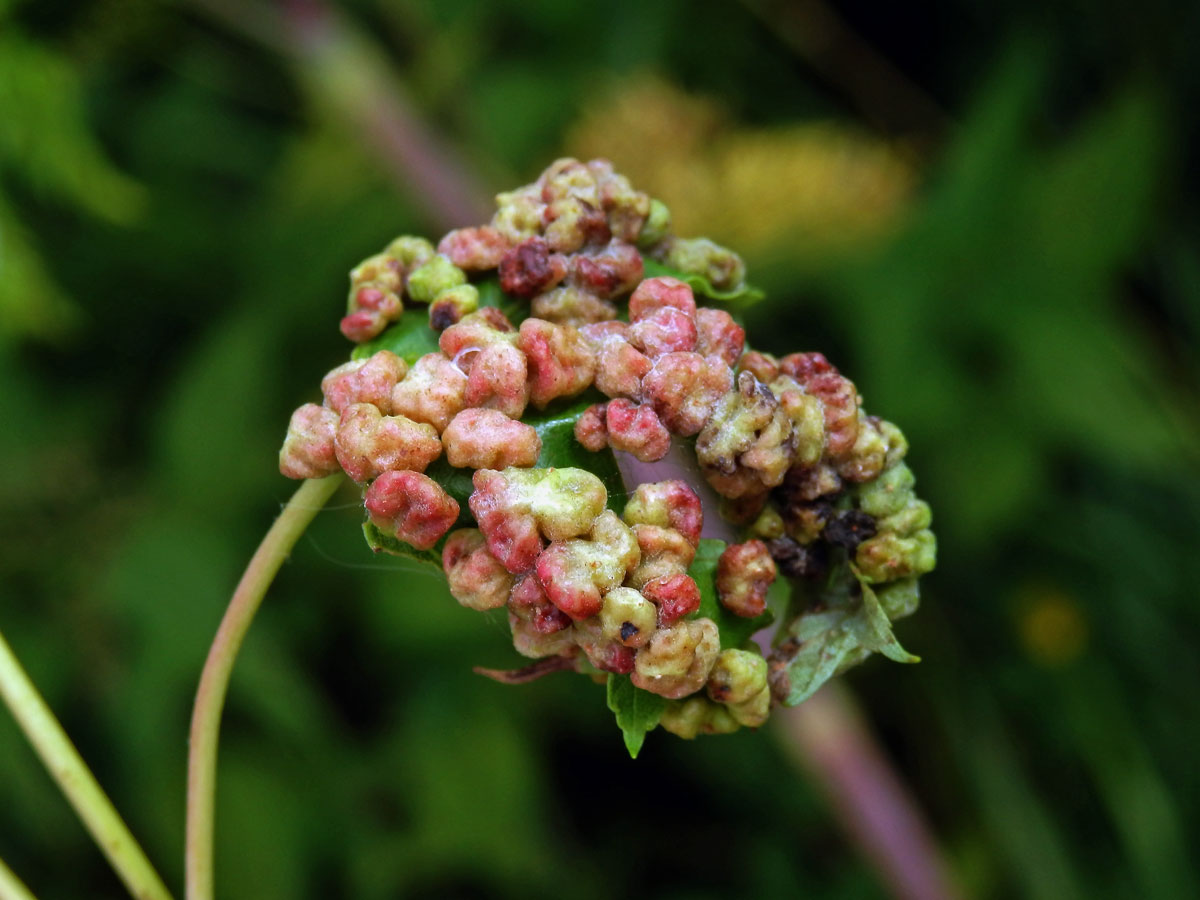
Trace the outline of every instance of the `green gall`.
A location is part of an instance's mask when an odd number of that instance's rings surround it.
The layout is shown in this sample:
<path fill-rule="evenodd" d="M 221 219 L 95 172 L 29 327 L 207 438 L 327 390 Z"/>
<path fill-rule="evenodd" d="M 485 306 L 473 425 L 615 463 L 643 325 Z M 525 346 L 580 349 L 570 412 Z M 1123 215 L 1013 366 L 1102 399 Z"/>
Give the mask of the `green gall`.
<path fill-rule="evenodd" d="M 729 717 L 742 726 L 756 728 L 765 723 L 769 715 L 771 699 L 770 689 L 765 685 L 753 696 L 742 702 L 727 704 L 725 708 Z"/>
<path fill-rule="evenodd" d="M 410 272 L 428 262 L 435 254 L 435 249 L 432 243 L 424 238 L 406 235 L 398 237 L 391 242 L 386 250 L 386 254 L 396 259 Z"/>
<path fill-rule="evenodd" d="M 661 200 L 651 198 L 649 212 L 637 239 L 638 245 L 643 248 L 648 248 L 658 243 L 666 237 L 670 230 L 671 224 L 671 214 L 669 209 Z"/>
<path fill-rule="evenodd" d="M 930 530 L 922 530 L 908 538 L 892 533 L 881 534 L 859 545 L 855 558 L 858 569 L 865 580 L 871 583 L 881 583 L 923 574 L 933 570 L 936 564 L 936 538 Z"/>
<path fill-rule="evenodd" d="M 716 661 L 707 683 L 707 693 L 715 702 L 735 704 L 749 700 L 766 688 L 768 668 L 766 660 L 756 651 L 730 649 L 722 652 Z"/>
<path fill-rule="evenodd" d="M 705 238 L 686 239 L 677 237 L 667 240 L 662 254 L 662 262 L 678 271 L 703 277 L 718 291 L 732 291 L 743 286 L 745 279 L 745 265 L 738 254 Z"/>
<path fill-rule="evenodd" d="M 656 606 L 638 591 L 627 587 L 618 587 L 605 595 L 599 615 L 601 626 L 606 637 L 629 647 L 641 647 L 648 641 L 656 628 L 658 612 Z"/>
<path fill-rule="evenodd" d="M 909 616 L 916 611 L 919 605 L 920 595 L 918 578 L 904 578 L 878 587 L 876 591 L 876 596 L 887 617 L 892 621 Z"/>
<path fill-rule="evenodd" d="M 467 282 L 466 273 L 451 262 L 447 256 L 435 255 L 409 275 L 407 282 L 407 294 L 413 301 L 421 303 L 431 303 L 442 293 Z"/>
<path fill-rule="evenodd" d="M 461 284 L 440 293 L 429 307 L 429 326 L 436 331 L 442 331 L 459 322 L 464 316 L 476 311 L 479 306 L 479 293 L 477 288 L 470 284 Z"/>
<path fill-rule="evenodd" d="M 859 507 L 865 512 L 877 518 L 883 518 L 899 512 L 912 500 L 915 477 L 906 464 L 900 463 L 894 467 L 886 470 L 876 479 L 858 488 Z"/>

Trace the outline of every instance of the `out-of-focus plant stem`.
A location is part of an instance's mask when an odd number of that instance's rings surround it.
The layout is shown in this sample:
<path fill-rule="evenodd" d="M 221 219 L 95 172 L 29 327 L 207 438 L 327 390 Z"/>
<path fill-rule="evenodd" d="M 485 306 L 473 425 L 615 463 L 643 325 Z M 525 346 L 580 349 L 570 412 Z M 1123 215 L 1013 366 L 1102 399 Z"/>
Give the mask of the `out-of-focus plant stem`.
<path fill-rule="evenodd" d="M 2 860 L 0 860 L 0 900 L 37 900 L 29 890 Z"/>
<path fill-rule="evenodd" d="M 959 895 L 949 881 L 935 843 L 916 804 L 873 739 L 853 695 L 844 686 L 832 681 L 799 707 L 775 710 L 775 728 L 791 755 L 824 792 L 843 827 L 875 869 L 892 896 L 904 900 L 949 900 Z"/>
<path fill-rule="evenodd" d="M 376 157 L 403 192 L 412 196 L 441 231 L 490 219 L 486 193 L 458 160 L 455 150 L 428 126 L 406 96 L 379 48 L 338 10 L 318 0 L 293 0 L 287 3 L 270 4 L 240 0 L 191 0 L 191 5 L 205 11 L 236 30 L 273 48 L 293 63 L 295 74 L 313 101 L 336 112 Z"/>
<path fill-rule="evenodd" d="M 22 667 L 4 637 L 0 633 L 0 694 L 51 776 L 59 786 L 103 853 L 133 896 L 139 900 L 170 900 L 170 894 L 107 796 Z M 31 896 L 11 872 L 0 864 L 0 898 Z"/>
<path fill-rule="evenodd" d="M 186 868 L 186 897 L 190 900 L 210 900 L 213 896 L 213 839 L 217 758 L 221 715 L 232 669 L 242 642 L 269 586 L 296 542 L 343 481 L 341 473 L 324 478 L 305 481 L 291 498 L 262 541 L 237 586 L 210 649 L 200 680 L 191 723 L 188 770 L 185 864 Z"/>

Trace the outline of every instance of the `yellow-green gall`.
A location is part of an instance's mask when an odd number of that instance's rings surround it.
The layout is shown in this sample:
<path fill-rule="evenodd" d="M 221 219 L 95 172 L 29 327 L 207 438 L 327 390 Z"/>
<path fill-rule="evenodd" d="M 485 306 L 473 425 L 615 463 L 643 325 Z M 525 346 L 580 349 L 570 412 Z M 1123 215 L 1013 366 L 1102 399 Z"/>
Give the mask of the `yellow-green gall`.
<path fill-rule="evenodd" d="M 619 587 L 610 591 L 604 596 L 599 617 L 605 636 L 612 640 L 616 640 L 628 647 L 641 647 L 649 640 L 657 625 L 657 607 L 636 590 L 626 587 Z"/>
<path fill-rule="evenodd" d="M 784 520 L 775 505 L 767 504 L 750 527 L 751 532 L 755 537 L 765 540 L 770 540 L 784 536 L 786 532 Z"/>
<path fill-rule="evenodd" d="M 855 561 L 863 577 L 871 583 L 881 583 L 923 574 L 933 570 L 936 564 L 936 539 L 932 532 L 926 529 L 907 537 L 888 532 L 881 534 L 860 544 L 856 553 Z"/>
<path fill-rule="evenodd" d="M 412 271 L 429 261 L 435 254 L 435 249 L 432 243 L 424 238 L 406 235 L 398 237 L 391 242 L 385 252 L 400 262 L 407 270 Z"/>
<path fill-rule="evenodd" d="M 668 702 L 659 721 L 659 725 L 665 730 L 681 738 L 689 740 L 694 739 L 699 733 L 708 715 L 709 702 L 700 695 L 682 700 Z"/>
<path fill-rule="evenodd" d="M 662 256 L 665 264 L 680 271 L 705 277 L 717 290 L 735 290 L 743 285 L 745 277 L 745 265 L 738 254 L 705 238 L 684 239 L 675 237 L 666 241 Z"/>
<path fill-rule="evenodd" d="M 407 292 L 410 299 L 420 303 L 431 303 L 443 292 L 464 284 L 467 280 L 466 273 L 451 262 L 448 257 L 439 254 L 434 256 L 410 274 L 407 281 Z"/>
<path fill-rule="evenodd" d="M 753 696 L 741 702 L 728 704 L 724 707 L 729 716 L 739 724 L 747 727 L 756 728 L 764 724 L 768 717 L 770 712 L 771 693 L 769 687 L 765 685 Z"/>
<path fill-rule="evenodd" d="M 659 199 L 651 198 L 648 215 L 637 238 L 637 242 L 640 247 L 646 248 L 654 245 L 661 241 L 669 233 L 671 225 L 671 214 L 669 208 Z"/>
<path fill-rule="evenodd" d="M 793 377 L 781 375 L 769 384 L 773 392 L 778 398 L 781 406 L 791 420 L 793 428 L 794 461 L 797 466 L 805 467 L 813 465 L 819 461 L 825 449 L 825 414 L 823 404 L 819 398 L 807 393 Z"/>
<path fill-rule="evenodd" d="M 915 480 L 913 474 L 906 464 L 900 463 L 886 470 L 875 480 L 863 485 L 858 489 L 859 507 L 865 512 L 877 518 L 887 517 L 901 511 L 912 499 Z"/>
<path fill-rule="evenodd" d="M 749 700 L 765 688 L 767 684 L 767 662 L 759 652 L 735 649 L 729 649 L 721 652 L 709 676 L 707 690 L 709 697 L 719 703 L 740 703 Z"/>
<path fill-rule="evenodd" d="M 718 626 L 710 619 L 700 618 L 692 620 L 680 620 L 668 627 L 659 629 L 647 644 L 638 651 L 632 676 L 633 683 L 637 686 L 670 699 L 678 699 L 700 690 L 704 685 L 720 651 Z"/>
<path fill-rule="evenodd" d="M 429 308 L 429 326 L 436 331 L 442 331 L 460 321 L 465 316 L 478 310 L 479 291 L 475 286 L 470 284 L 462 284 L 439 293 Z"/>

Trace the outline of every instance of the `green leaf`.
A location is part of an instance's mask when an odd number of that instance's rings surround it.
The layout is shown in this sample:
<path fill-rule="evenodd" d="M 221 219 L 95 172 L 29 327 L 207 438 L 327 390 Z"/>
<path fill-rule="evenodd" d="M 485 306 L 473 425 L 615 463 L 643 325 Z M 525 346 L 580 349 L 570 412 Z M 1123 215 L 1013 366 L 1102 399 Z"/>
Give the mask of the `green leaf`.
<path fill-rule="evenodd" d="M 775 614 L 770 608 L 760 616 L 748 619 L 730 612 L 719 602 L 715 581 L 718 562 L 727 545 L 723 540 L 703 539 L 699 542 L 696 555 L 687 573 L 697 582 L 701 598 L 700 607 L 692 617 L 702 617 L 711 619 L 718 625 L 722 650 L 739 648 L 756 633 L 774 622 Z"/>
<path fill-rule="evenodd" d="M 615 713 L 617 724 L 622 729 L 625 745 L 632 758 L 636 758 L 642 746 L 646 733 L 656 727 L 666 707 L 667 701 L 662 697 L 634 686 L 628 675 L 610 674 L 607 680 L 607 706 Z"/>
<path fill-rule="evenodd" d="M 873 652 L 878 652 L 897 662 L 916 663 L 920 658 L 905 651 L 894 635 L 887 612 L 871 585 L 864 582 L 850 563 L 834 566 L 829 581 L 817 595 L 816 608 L 800 613 L 781 634 L 782 643 L 793 640 L 799 647 L 788 666 L 789 690 L 784 705 L 793 706 L 806 700 L 829 679 L 863 661 Z M 896 612 L 909 612 L 916 599 L 909 596 L 908 602 L 895 604 Z M 908 594 L 913 593 L 913 587 L 905 583 L 903 589 Z"/>
<path fill-rule="evenodd" d="M 435 566 L 440 573 L 442 569 L 441 556 L 436 544 L 434 549 L 422 551 L 415 548 L 409 544 L 383 532 L 368 519 L 363 523 L 363 531 L 368 545 L 375 553 L 383 553 L 413 560 L 423 564 Z"/>
<path fill-rule="evenodd" d="M 137 218 L 146 206 L 146 189 L 111 165 L 98 141 L 89 129 L 84 82 L 77 67 L 68 55 L 51 50 L 48 45 L 30 40 L 11 27 L 0 31 L 0 110 L 0 164 L 15 171 L 29 187 L 64 199 L 79 208 L 111 222 L 128 223 Z"/>
<path fill-rule="evenodd" d="M 356 360 L 367 358 L 381 350 L 389 350 L 406 361 L 410 365 L 426 354 L 439 352 L 438 333 L 429 327 L 427 314 L 423 308 L 408 308 L 399 320 L 374 339 L 356 346 L 352 351 L 351 358 Z"/>
<path fill-rule="evenodd" d="M 764 299 L 765 295 L 762 291 L 746 283 L 736 289 L 723 291 L 715 288 L 707 278 L 697 274 L 679 271 L 652 259 L 644 257 L 644 278 L 673 277 L 688 284 L 695 294 L 738 308 L 745 308 L 753 305 Z"/>
<path fill-rule="evenodd" d="M 844 661 L 858 646 L 857 637 L 846 627 L 847 613 L 841 610 L 831 610 L 826 612 L 808 613 L 798 618 L 787 632 L 800 643 L 800 650 L 788 666 L 789 692 L 783 703 L 788 706 L 797 705 L 807 699 L 828 680 L 842 670 Z"/>
<path fill-rule="evenodd" d="M 855 569 L 855 575 L 859 580 L 862 591 L 862 609 L 860 614 L 851 618 L 848 623 L 854 629 L 861 645 L 875 652 L 881 653 L 894 661 L 902 663 L 914 663 L 920 661 L 918 657 L 905 651 L 894 635 L 889 619 L 871 585 L 862 580 Z"/>

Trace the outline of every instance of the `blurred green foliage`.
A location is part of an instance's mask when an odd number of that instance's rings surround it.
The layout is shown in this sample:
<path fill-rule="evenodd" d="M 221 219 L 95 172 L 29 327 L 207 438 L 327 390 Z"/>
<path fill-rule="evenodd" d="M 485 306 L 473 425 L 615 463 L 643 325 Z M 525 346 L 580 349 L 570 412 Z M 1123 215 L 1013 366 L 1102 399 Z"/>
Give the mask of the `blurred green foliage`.
<path fill-rule="evenodd" d="M 816 255 L 799 246 L 813 218 L 740 246 L 768 299 L 749 311 L 751 334 L 766 350 L 821 349 L 856 380 L 871 409 L 904 425 L 921 492 L 933 505 L 942 550 L 921 611 L 897 630 L 923 664 L 898 671 L 876 661 L 847 676 L 941 835 L 957 878 L 976 897 L 1191 897 L 1200 891 L 1189 839 L 1200 831 L 1198 606 L 1200 482 L 1197 478 L 1200 267 L 1194 157 L 1199 76 L 1191 41 L 1200 12 L 1184 4 L 1005 6 L 946 0 L 913 9 L 858 0 L 836 4 L 845 24 L 910 76 L 955 121 L 937 143 L 896 139 L 922 181 L 883 234 Z M 240 569 L 291 487 L 273 469 L 288 413 L 349 350 L 335 328 L 349 267 L 400 231 L 433 231 L 415 195 L 397 187 L 337 98 L 338 73 L 309 70 L 254 39 L 254 4 L 160 5 L 144 0 L 0 4 L 0 604 L 0 626 L 171 884 L 180 884 L 186 723 L 203 656 Z M 683 742 L 652 732 L 636 762 L 628 760 L 598 687 L 567 676 L 513 689 L 473 676 L 470 665 L 513 665 L 503 623 L 457 607 L 426 569 L 371 557 L 362 540 L 356 497 L 344 493 L 321 515 L 268 598 L 235 670 L 221 752 L 216 879 L 224 897 L 879 897 L 880 889 L 770 732 Z M 733 132 L 760 135 L 815 122 L 862 129 L 840 86 L 816 75 L 771 25 L 779 11 L 715 1 L 588 5 L 359 0 L 340 8 L 339 26 L 376 49 L 419 111 L 496 190 L 527 180 L 567 147 L 573 125 L 625 76 L 645 70 L 722 104 Z M 6 715 L 0 715 L 0 853 L 41 897 L 119 897 L 122 891 Z M 641 153 L 673 154 L 670 134 Z"/>

